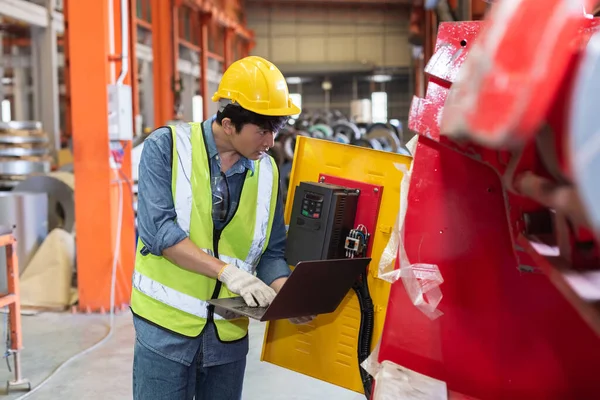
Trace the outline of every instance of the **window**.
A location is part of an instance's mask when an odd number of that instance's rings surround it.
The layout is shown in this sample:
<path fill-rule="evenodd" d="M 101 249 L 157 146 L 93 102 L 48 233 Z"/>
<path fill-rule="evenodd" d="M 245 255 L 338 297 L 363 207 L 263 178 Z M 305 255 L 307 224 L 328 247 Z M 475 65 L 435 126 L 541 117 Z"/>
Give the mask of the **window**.
<path fill-rule="evenodd" d="M 293 103 L 294 104 L 300 108 L 302 108 L 302 95 L 298 93 L 290 93 L 289 95 Z M 292 116 L 291 117 L 291 118 L 296 119 L 298 118 L 300 114 Z"/>
<path fill-rule="evenodd" d="M 387 92 L 374 92 L 371 94 L 372 118 L 373 123 L 387 123 L 387 111 L 388 107 L 387 100 Z"/>
<path fill-rule="evenodd" d="M 10 101 L 5 99 L 6 100 L 2 100 L 1 105 L 1 118 L 2 122 L 7 122 L 11 121 L 11 105 Z"/>

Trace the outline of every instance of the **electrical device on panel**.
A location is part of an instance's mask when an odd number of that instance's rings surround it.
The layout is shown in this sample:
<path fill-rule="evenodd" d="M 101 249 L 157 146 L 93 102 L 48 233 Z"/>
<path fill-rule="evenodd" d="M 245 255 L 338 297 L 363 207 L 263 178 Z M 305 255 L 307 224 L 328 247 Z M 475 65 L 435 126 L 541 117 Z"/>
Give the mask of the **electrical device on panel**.
<path fill-rule="evenodd" d="M 353 228 L 356 215 L 359 190 L 326 183 L 314 182 L 301 182 L 296 188 L 289 226 L 286 253 L 287 264 L 294 265 L 301 261 L 332 259 L 346 258 L 345 242 L 348 235 Z"/>

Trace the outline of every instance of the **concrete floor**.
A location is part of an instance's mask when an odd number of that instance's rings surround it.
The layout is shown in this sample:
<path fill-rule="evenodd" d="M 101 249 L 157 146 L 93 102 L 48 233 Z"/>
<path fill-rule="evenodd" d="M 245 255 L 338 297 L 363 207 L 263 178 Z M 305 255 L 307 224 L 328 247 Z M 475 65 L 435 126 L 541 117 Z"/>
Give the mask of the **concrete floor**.
<path fill-rule="evenodd" d="M 59 399 L 84 399 L 122 400 L 131 398 L 131 368 L 133 353 L 134 332 L 130 312 L 115 317 L 116 328 L 112 337 L 101 347 L 77 359 L 61 370 L 45 385 L 27 398 L 32 400 Z M 30 379 L 34 388 L 66 360 L 100 340 L 107 333 L 108 317 L 99 315 L 84 315 L 65 313 L 41 313 L 36 316 L 22 316 L 24 348 L 22 352 L 22 369 L 24 377 Z M 267 363 L 259 361 L 265 324 L 253 322 L 250 327 L 250 352 L 248 358 L 243 400 L 363 400 L 364 396 Z M 25 392 L 12 392 L 7 396 L 4 382 L 13 378 L 4 361 L 0 361 L 0 399 L 12 400 L 20 397 Z"/>

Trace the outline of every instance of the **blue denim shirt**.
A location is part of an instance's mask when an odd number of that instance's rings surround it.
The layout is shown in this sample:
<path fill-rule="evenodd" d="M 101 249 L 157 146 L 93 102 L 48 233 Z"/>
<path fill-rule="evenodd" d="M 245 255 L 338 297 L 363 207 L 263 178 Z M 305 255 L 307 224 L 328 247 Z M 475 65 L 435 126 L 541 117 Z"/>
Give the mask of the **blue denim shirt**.
<path fill-rule="evenodd" d="M 178 243 L 188 236 L 175 221 L 176 214 L 171 190 L 172 176 L 172 138 L 170 128 L 163 127 L 157 129 L 145 140 L 139 167 L 138 190 L 138 210 L 137 219 L 139 236 L 144 246 L 141 253 L 162 255 L 162 251 Z M 200 350 L 202 366 L 209 366 L 225 364 L 244 358 L 248 351 L 248 337 L 234 343 L 224 343 L 219 341 L 215 333 L 214 324 L 207 325 L 202 334 L 196 338 L 188 338 L 165 330 L 134 315 L 134 323 L 137 340 L 145 347 L 171 360 L 190 366 Z M 276 279 L 289 276 L 291 271 L 284 258 L 286 237 L 281 197 L 279 193 L 269 243 L 257 267 L 257 277 L 269 285 Z M 253 162 L 243 157 L 224 174 L 229 190 L 229 210 L 226 222 L 232 217 L 241 193 L 242 186 L 247 170 L 253 171 Z M 221 167 L 220 160 L 212 132 L 212 123 L 217 117 L 213 116 L 203 123 L 207 148 L 213 176 L 220 175 Z M 219 230 L 225 223 L 214 220 L 215 226 Z M 211 178 L 211 183 L 217 180 Z"/>

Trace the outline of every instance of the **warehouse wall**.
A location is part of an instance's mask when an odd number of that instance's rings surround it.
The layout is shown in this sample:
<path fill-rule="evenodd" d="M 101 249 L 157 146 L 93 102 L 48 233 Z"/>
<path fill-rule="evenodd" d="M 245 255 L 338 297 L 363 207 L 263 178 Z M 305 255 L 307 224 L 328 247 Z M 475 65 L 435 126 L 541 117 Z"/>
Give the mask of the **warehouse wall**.
<path fill-rule="evenodd" d="M 249 28 L 255 31 L 256 45 L 251 54 L 262 56 L 274 62 L 285 74 L 336 71 L 369 71 L 376 67 L 407 67 L 410 62 L 410 52 L 407 40 L 408 28 L 408 14 L 402 10 L 336 9 L 305 7 L 288 7 L 270 8 L 257 6 L 247 8 L 247 21 Z"/>

